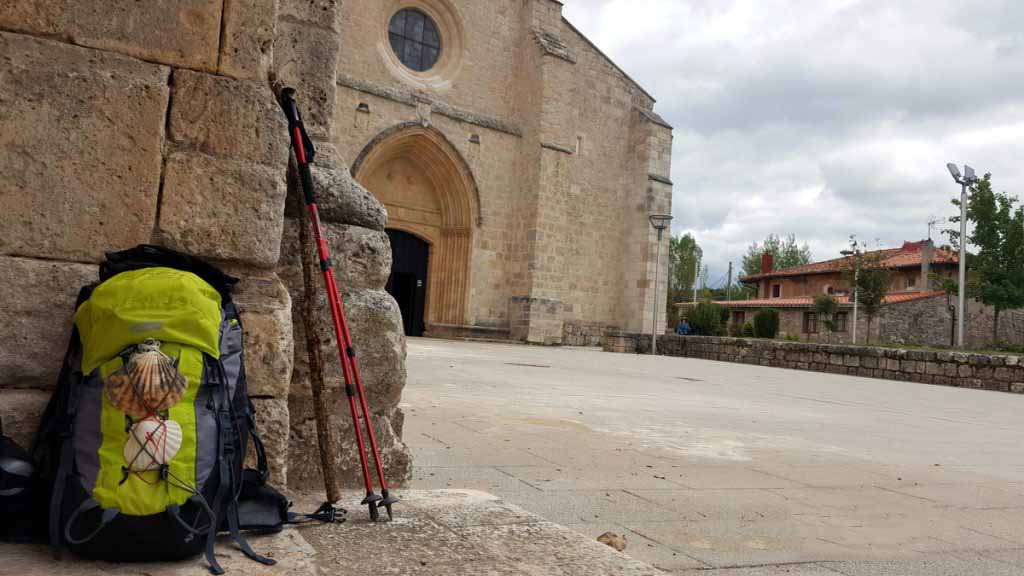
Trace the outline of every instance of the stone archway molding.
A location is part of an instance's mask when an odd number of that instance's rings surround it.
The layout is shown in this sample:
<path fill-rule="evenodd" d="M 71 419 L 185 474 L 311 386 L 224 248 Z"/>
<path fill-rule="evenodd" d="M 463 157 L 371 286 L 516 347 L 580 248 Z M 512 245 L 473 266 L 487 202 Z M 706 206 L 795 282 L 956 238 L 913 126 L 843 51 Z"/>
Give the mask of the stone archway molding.
<path fill-rule="evenodd" d="M 404 221 L 389 214 L 387 227 L 412 233 L 426 240 L 430 246 L 430 268 L 428 274 L 427 301 L 425 314 L 428 328 L 433 324 L 462 326 L 466 323 L 470 277 L 470 256 L 474 228 L 481 223 L 479 198 L 475 179 L 465 159 L 444 135 L 436 129 L 418 122 L 405 122 L 382 131 L 366 145 L 352 164 L 351 173 L 360 183 L 367 185 L 374 174 L 396 160 L 411 161 L 431 184 L 440 208 L 440 220 L 434 224 Z M 387 207 L 389 203 L 388 190 L 376 190 L 367 186 Z"/>

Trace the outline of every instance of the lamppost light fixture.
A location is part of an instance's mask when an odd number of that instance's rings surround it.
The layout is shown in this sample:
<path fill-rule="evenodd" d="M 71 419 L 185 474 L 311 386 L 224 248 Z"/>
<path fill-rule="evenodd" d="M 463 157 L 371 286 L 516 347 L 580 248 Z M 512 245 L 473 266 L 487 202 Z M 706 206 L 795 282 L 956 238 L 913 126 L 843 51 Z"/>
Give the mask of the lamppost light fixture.
<path fill-rule="evenodd" d="M 976 176 L 975 171 L 971 166 L 965 164 L 964 169 L 964 180 L 969 184 L 975 183 L 978 180 Z"/>
<path fill-rule="evenodd" d="M 955 182 L 960 183 L 962 178 L 960 171 L 957 165 L 953 163 L 948 163 L 947 167 Z"/>
<path fill-rule="evenodd" d="M 652 226 L 659 231 L 668 228 L 673 218 L 673 216 L 666 214 L 653 214 L 649 216 L 649 220 Z"/>

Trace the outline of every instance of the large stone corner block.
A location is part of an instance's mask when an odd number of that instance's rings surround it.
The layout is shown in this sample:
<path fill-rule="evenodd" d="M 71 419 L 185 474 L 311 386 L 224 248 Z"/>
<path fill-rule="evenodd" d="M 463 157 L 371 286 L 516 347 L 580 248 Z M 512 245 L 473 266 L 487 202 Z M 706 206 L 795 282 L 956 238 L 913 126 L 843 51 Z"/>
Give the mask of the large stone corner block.
<path fill-rule="evenodd" d="M 291 298 L 282 281 L 274 274 L 253 277 L 242 273 L 242 280 L 233 297 L 241 312 L 244 330 L 245 364 L 249 395 L 253 397 L 286 399 L 290 388 L 294 354 Z"/>
<path fill-rule="evenodd" d="M 49 391 L 13 389 L 15 390 L 0 389 L 0 421 L 3 427 L 3 433 L 24 449 L 29 449 L 33 441 L 44 410 L 51 394 Z"/>
<path fill-rule="evenodd" d="M 274 44 L 274 70 L 278 80 L 297 89 L 303 108 L 304 120 L 313 136 L 326 136 L 332 132 L 336 88 L 335 83 L 340 38 L 338 34 L 332 31 L 289 20 L 278 20 Z"/>
<path fill-rule="evenodd" d="M 0 256 L 0 333 L 0 388 L 51 388 L 55 385 L 68 344 L 77 295 L 81 287 L 98 280 L 98 268 L 93 265 Z"/>
<path fill-rule="evenodd" d="M 265 83 L 224 77 L 184 70 L 174 72 L 169 138 L 180 148 L 189 149 L 224 158 L 257 163 L 284 169 L 288 160 L 289 137 L 286 123 L 271 91 Z"/>
<path fill-rule="evenodd" d="M 118 55 L 0 31 L 0 232 L 0 253 L 82 261 L 99 261 L 106 250 L 127 248 L 149 240 L 156 214 L 165 114 L 169 93 L 167 68 Z"/>
<path fill-rule="evenodd" d="M 173 248 L 216 260 L 231 260 L 266 268 L 275 265 L 278 259 L 283 226 L 286 185 L 283 171 L 262 165 L 219 159 L 196 153 L 176 153 L 169 158 L 166 165 L 163 197 L 157 234 L 158 240 Z"/>
<path fill-rule="evenodd" d="M 79 0 L 59 2 L 51 0 L 5 0 L 0 5 L 0 26 L 10 29 L 65 38 L 76 44 L 129 55 L 142 59 L 176 66 L 214 71 L 217 63 L 222 0 L 176 0 L 170 1 L 148 0 Z"/>
<path fill-rule="evenodd" d="M 223 18 L 223 36 L 220 48 L 219 73 L 237 78 L 257 80 L 267 80 L 273 57 L 273 38 L 277 16 L 278 4 L 277 0 L 225 0 Z"/>

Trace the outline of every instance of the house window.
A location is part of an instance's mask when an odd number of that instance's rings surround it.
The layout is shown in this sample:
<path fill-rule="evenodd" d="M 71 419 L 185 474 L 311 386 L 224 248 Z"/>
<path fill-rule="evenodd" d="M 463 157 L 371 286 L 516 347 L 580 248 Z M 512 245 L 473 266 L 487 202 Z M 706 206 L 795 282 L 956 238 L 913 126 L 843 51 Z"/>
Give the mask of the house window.
<path fill-rule="evenodd" d="M 776 284 L 772 285 L 772 298 L 780 298 L 781 296 L 781 284 Z"/>
<path fill-rule="evenodd" d="M 741 325 L 745 324 L 745 311 L 736 310 L 738 311 L 733 311 L 732 316 L 732 323 L 736 325 Z"/>
<path fill-rule="evenodd" d="M 907 280 L 907 287 L 909 288 L 913 288 L 916 286 L 917 280 L 917 276 L 910 276 Z"/>
<path fill-rule="evenodd" d="M 831 286 L 826 286 L 825 291 L 826 294 L 831 295 L 835 295 L 835 289 Z"/>
<path fill-rule="evenodd" d="M 431 69 L 437 62 L 441 53 L 441 39 L 437 28 L 432 19 L 421 11 L 409 8 L 398 11 L 392 18 L 389 25 L 389 38 L 391 47 L 394 53 L 403 64 L 414 71 L 423 72 Z"/>
<path fill-rule="evenodd" d="M 814 334 L 818 333 L 818 314 L 814 312 L 805 312 L 803 319 L 803 333 Z"/>
<path fill-rule="evenodd" d="M 835 323 L 835 331 L 838 332 L 843 333 L 847 332 L 847 328 L 848 312 L 839 312 L 834 315 L 833 320 Z"/>

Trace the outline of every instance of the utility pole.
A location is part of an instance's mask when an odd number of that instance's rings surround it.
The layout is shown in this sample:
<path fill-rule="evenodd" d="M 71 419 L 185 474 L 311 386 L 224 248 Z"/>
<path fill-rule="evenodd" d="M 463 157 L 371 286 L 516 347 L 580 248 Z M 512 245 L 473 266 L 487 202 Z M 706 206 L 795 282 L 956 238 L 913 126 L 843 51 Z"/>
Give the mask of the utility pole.
<path fill-rule="evenodd" d="M 727 301 L 731 303 L 731 292 L 733 273 L 733 264 L 734 263 L 730 262 L 728 272 L 728 281 L 726 289 Z"/>

